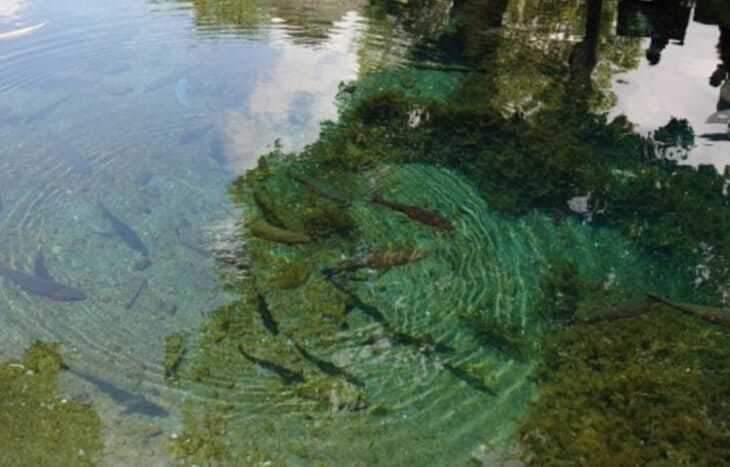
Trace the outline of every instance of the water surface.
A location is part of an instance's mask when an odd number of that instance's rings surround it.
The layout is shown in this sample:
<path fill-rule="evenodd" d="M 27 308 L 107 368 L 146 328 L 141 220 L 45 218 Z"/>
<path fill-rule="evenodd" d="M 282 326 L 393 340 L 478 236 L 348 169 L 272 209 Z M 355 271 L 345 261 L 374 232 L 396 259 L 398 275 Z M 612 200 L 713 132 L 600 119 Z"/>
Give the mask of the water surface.
<path fill-rule="evenodd" d="M 718 2 L 538 1 L 395 2 L 185 1 L 57 2 L 30 0 L 5 2 L 0 10 L 0 266 L 24 273 L 0 280 L 0 359 L 16 358 L 32 340 L 58 342 L 70 370 L 60 373 L 61 389 L 71 398 L 88 402 L 102 416 L 104 444 L 100 465 L 471 465 L 510 465 L 518 460 L 520 426 L 542 389 L 536 372 L 552 337 L 605 306 L 632 308 L 651 289 L 674 299 L 722 306 L 727 301 L 726 211 L 729 88 L 728 35 L 730 12 Z M 52 296 L 42 278 L 79 289 L 85 295 Z M 369 202 L 375 194 L 407 206 L 399 211 Z M 440 229 L 428 220 L 436 212 L 454 228 Z M 716 330 L 721 351 L 727 352 L 727 332 Z"/>

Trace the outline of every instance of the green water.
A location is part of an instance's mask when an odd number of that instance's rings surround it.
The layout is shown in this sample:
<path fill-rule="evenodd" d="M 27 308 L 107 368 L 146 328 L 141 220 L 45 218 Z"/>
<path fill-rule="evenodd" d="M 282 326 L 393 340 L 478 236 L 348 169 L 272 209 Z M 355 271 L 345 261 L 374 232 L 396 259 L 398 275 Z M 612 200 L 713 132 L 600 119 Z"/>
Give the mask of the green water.
<path fill-rule="evenodd" d="M 109 7 L 78 2 L 77 8 L 24 1 L 0 11 L 9 46 L 0 56 L 9 65 L 0 74 L 4 110 L 0 135 L 12 143 L 0 150 L 2 265 L 31 274 L 42 250 L 52 279 L 84 289 L 88 297 L 79 303 L 54 302 L 6 277 L 1 288 L 3 378 L 0 395 L 23 434 L 29 427 L 15 405 L 19 385 L 40 374 L 36 395 L 61 402 L 101 426 L 96 435 L 70 428 L 61 466 L 77 462 L 121 465 L 722 465 L 730 462 L 728 355 L 730 351 L 728 145 L 730 11 L 719 2 L 540 1 L 203 2 L 130 1 Z M 23 465 L 23 450 L 36 450 L 26 463 L 53 448 L 44 431 L 36 446 L 23 436 L 0 436 L 0 465 Z M 84 424 L 52 411 L 26 415 L 45 423 Z M 120 229 L 98 206 L 99 201 L 135 233 Z M 649 292 L 668 301 L 659 306 Z"/>

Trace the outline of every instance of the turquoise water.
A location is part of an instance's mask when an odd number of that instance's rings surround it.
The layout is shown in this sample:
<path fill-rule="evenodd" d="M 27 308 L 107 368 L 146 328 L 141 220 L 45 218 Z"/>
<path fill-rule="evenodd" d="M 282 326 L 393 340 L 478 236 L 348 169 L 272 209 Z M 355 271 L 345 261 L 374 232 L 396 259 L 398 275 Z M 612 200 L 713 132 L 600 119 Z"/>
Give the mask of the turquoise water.
<path fill-rule="evenodd" d="M 646 304 L 647 291 L 678 301 L 725 307 L 728 296 L 728 140 L 730 11 L 718 2 L 498 1 L 449 2 L 125 1 L 118 2 L 11 0 L 0 6 L 0 266 L 0 361 L 16 359 L 33 340 L 56 342 L 69 369 L 58 376 L 62 397 L 87 403 L 101 416 L 104 448 L 95 461 L 103 465 L 553 465 L 554 460 L 521 454 L 522 428 L 541 418 L 534 411 L 547 384 L 544 369 L 554 339 L 577 323 Z M 727 327 L 704 324 L 717 342 L 716 355 L 728 355 Z M 659 346 L 647 323 L 646 349 Z M 708 389 L 707 398 L 717 402 L 728 394 Z M 572 459 L 567 465 L 591 465 L 590 459 Z M 126 393 L 146 402 L 133 408 Z"/>

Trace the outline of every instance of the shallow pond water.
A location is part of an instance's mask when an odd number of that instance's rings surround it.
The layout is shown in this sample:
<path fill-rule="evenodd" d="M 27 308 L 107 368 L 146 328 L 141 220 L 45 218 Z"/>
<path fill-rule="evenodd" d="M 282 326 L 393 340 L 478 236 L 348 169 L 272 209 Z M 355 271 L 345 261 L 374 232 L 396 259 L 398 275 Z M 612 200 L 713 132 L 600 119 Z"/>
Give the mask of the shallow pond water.
<path fill-rule="evenodd" d="M 613 455 L 683 459 L 699 449 L 695 434 L 724 441 L 728 373 L 714 365 L 730 352 L 727 324 L 729 229 L 726 165 L 730 160 L 730 9 L 718 1 L 373 1 L 198 1 L 126 0 L 110 4 L 88 1 L 9 0 L 0 7 L 0 359 L 21 368 L 20 358 L 32 341 L 59 342 L 58 399 L 87 403 L 100 417 L 103 448 L 91 460 L 106 465 L 588 465 L 592 444 L 596 464 Z M 595 434 L 610 431 L 586 414 L 617 413 L 628 430 L 640 420 L 588 396 L 617 390 L 609 382 L 633 380 L 610 364 L 628 358 L 613 347 L 612 335 L 623 336 L 653 381 L 655 369 L 684 421 L 701 419 L 689 406 L 702 406 L 714 431 L 639 435 L 620 446 Z M 678 365 L 708 381 L 706 392 L 689 393 L 695 382 L 662 370 Z M 668 402 L 652 400 L 647 411 L 658 426 Z M 594 348 L 587 365 L 587 346 L 604 338 L 611 355 Z M 669 300 L 658 316 L 647 291 Z M 710 460 L 727 459 L 726 449 L 708 450 Z M 565 434 L 547 421 L 569 419 Z M 667 344 L 675 325 L 680 341 Z"/>

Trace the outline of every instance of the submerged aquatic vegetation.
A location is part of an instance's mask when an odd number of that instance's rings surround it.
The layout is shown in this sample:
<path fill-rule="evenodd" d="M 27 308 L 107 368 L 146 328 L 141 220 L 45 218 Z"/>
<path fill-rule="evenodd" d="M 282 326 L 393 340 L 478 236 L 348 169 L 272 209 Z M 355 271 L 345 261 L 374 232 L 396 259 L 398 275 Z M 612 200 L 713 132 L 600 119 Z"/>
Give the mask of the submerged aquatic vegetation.
<path fill-rule="evenodd" d="M 27 348 L 22 362 L 8 361 L 0 365 L 0 443 L 2 450 L 0 461 L 3 465 L 29 466 L 34 465 L 75 466 L 95 466 L 102 448 L 101 423 L 97 414 L 87 405 L 67 399 L 61 395 L 56 385 L 57 376 L 63 365 L 62 357 L 58 352 L 58 345 L 35 341 Z"/>
<path fill-rule="evenodd" d="M 632 318 L 565 328 L 549 339 L 540 372 L 540 389 L 520 433 L 529 465 L 589 464 L 594 465 L 644 465 L 658 462 L 669 465 L 723 465 L 730 462 L 730 408 L 727 403 L 730 375 L 726 363 L 730 355 L 730 335 L 727 331 L 668 310 L 664 307 Z"/>

